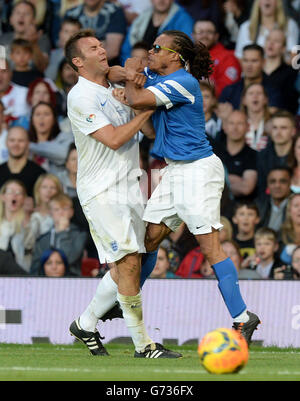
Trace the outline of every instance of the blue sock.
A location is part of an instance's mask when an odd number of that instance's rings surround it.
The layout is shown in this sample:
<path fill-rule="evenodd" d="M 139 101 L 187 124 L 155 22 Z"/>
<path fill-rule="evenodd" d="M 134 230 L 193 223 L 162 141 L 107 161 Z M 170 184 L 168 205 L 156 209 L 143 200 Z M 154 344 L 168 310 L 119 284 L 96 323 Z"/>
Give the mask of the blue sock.
<path fill-rule="evenodd" d="M 140 287 L 142 288 L 143 285 L 147 278 L 149 277 L 153 270 L 155 266 L 157 257 L 158 250 L 155 251 L 146 253 L 142 255 L 142 263 L 141 272 Z"/>
<path fill-rule="evenodd" d="M 230 258 L 228 258 L 220 262 L 219 262 L 212 266 L 219 283 L 218 285 L 223 298 L 226 305 L 233 319 L 246 310 L 246 306 L 241 296 L 239 287 L 237 271 L 233 263 Z"/>

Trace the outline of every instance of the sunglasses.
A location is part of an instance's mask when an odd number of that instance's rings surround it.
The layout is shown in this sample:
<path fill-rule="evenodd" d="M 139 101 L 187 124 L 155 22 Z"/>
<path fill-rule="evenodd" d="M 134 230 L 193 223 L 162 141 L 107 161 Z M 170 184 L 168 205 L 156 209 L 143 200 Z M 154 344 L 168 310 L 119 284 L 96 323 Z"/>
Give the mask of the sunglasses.
<path fill-rule="evenodd" d="M 153 50 L 155 54 L 159 53 L 160 50 L 165 50 L 175 53 L 177 53 L 182 61 L 185 63 L 185 61 L 183 57 L 182 58 L 181 54 L 174 50 L 163 46 L 161 46 L 157 44 L 153 44 L 151 48 L 151 50 Z"/>

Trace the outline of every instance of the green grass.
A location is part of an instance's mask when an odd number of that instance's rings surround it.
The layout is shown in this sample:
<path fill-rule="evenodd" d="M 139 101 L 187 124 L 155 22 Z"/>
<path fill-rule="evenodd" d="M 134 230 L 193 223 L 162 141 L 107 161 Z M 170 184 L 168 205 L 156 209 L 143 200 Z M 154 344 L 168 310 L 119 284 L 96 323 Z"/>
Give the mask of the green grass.
<path fill-rule="evenodd" d="M 219 380 L 266 381 L 300 381 L 300 349 L 287 348 L 283 349 L 254 346 L 250 349 L 250 356 L 248 364 L 237 374 L 223 375 L 213 375 L 206 372 L 200 363 L 195 346 L 168 346 L 183 353 L 183 358 L 174 360 L 160 359 L 133 359 L 133 349 L 132 345 L 107 344 L 106 347 L 111 357 L 92 357 L 82 344 L 77 343 L 73 345 L 62 345 L 40 344 L 30 345 L 0 344 L 0 381 L 132 381 L 215 381 Z"/>

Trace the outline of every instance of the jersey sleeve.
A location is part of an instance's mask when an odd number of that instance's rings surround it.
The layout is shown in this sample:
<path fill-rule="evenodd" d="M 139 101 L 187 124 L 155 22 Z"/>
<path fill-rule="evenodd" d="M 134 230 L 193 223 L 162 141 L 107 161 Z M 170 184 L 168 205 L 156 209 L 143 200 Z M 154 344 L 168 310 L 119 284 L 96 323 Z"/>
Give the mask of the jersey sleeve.
<path fill-rule="evenodd" d="M 70 120 L 72 125 L 85 135 L 89 135 L 102 128 L 106 126 L 111 124 L 111 122 L 106 116 L 100 107 L 92 96 L 90 97 L 87 96 L 83 97 L 79 97 L 73 96 L 68 98 L 68 117 Z"/>
<path fill-rule="evenodd" d="M 149 90 L 156 96 L 158 105 L 162 105 L 168 109 L 180 104 L 195 104 L 195 97 L 193 94 L 194 91 L 192 87 L 190 82 L 187 81 L 187 79 L 180 79 L 176 78 L 176 80 L 166 78 L 166 80 L 151 84 L 146 88 Z"/>

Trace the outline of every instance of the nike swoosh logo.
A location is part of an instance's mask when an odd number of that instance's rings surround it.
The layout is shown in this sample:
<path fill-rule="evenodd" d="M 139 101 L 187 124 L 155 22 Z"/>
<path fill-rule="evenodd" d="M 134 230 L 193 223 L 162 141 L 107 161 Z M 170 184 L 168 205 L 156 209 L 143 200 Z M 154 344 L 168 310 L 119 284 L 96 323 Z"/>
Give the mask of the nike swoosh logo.
<path fill-rule="evenodd" d="M 103 102 L 100 102 L 101 106 L 104 107 L 107 101 L 106 99 L 105 102 L 101 103 Z"/>
<path fill-rule="evenodd" d="M 200 225 L 202 226 L 196 226 L 196 229 L 199 229 L 205 225 Z"/>

